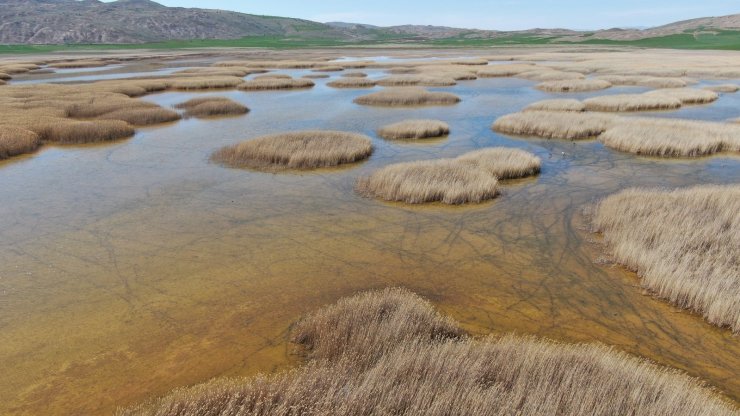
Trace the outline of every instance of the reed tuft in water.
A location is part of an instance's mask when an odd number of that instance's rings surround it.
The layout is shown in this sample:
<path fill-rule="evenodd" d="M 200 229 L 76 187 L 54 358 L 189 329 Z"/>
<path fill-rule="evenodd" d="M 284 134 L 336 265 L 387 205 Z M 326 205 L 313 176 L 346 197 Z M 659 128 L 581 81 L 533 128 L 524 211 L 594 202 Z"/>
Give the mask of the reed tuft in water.
<path fill-rule="evenodd" d="M 392 124 L 385 126 L 378 130 L 378 135 L 386 139 L 396 140 L 401 139 L 418 139 L 439 137 L 448 135 L 450 132 L 450 128 L 448 124 L 444 122 L 436 120 L 408 120 Z"/>
<path fill-rule="evenodd" d="M 429 302 L 403 289 L 385 289 L 345 298 L 306 317 L 295 325 L 291 337 L 309 361 L 299 369 L 272 376 L 261 376 L 250 379 L 220 379 L 196 387 L 180 389 L 163 398 L 118 412 L 118 416 L 198 416 L 207 415 L 240 416 L 338 415 L 343 416 L 387 414 L 419 416 L 469 415 L 473 416 L 544 415 L 604 416 L 625 414 L 667 416 L 711 415 L 726 416 L 735 414 L 735 409 L 697 381 L 677 371 L 664 368 L 602 345 L 573 345 L 510 335 L 475 339 L 466 336 L 457 323 L 439 314 Z"/>
<path fill-rule="evenodd" d="M 657 296 L 668 300 L 678 307 L 689 309 L 701 314 L 711 323 L 731 328 L 735 332 L 740 332 L 740 258 L 737 251 L 740 246 L 740 185 L 718 186 L 707 185 L 670 191 L 662 190 L 630 189 L 608 197 L 597 204 L 593 221 L 593 230 L 602 233 L 606 247 L 617 262 L 637 272 L 641 278 L 642 285 Z"/>
<path fill-rule="evenodd" d="M 266 171 L 275 171 L 291 169 L 313 169 L 334 166 L 356 162 L 368 158 L 373 150 L 371 140 L 364 135 L 337 131 L 302 131 L 264 136 L 220 149 L 212 155 L 212 160 L 230 167 L 247 168 Z"/>

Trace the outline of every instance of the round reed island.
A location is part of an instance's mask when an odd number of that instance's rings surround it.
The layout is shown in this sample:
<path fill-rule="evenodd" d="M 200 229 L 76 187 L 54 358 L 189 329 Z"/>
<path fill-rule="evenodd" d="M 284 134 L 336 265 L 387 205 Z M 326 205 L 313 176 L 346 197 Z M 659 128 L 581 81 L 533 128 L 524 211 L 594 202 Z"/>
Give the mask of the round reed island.
<path fill-rule="evenodd" d="M 483 149 L 467 153 L 454 159 L 442 159 L 391 164 L 357 181 L 356 190 L 361 195 L 389 201 L 403 202 L 413 204 L 436 202 L 453 205 L 482 202 L 496 197 L 499 193 L 499 180 L 521 178 L 539 173 L 541 162 L 536 156 L 523 150 L 499 147 Z"/>
<path fill-rule="evenodd" d="M 371 139 L 367 136 L 355 133 L 336 131 L 311 130 L 307 131 L 292 132 L 263 136 L 220 149 L 212 155 L 211 159 L 215 162 L 231 167 L 252 169 L 271 172 L 286 170 L 303 170 L 337 166 L 360 161 L 368 158 L 373 150 Z"/>

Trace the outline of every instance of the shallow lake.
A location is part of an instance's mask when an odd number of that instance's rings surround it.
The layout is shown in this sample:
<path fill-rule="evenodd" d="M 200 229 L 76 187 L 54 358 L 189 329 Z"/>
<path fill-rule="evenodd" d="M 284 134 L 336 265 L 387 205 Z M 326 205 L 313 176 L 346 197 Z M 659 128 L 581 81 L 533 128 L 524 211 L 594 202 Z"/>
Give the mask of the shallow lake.
<path fill-rule="evenodd" d="M 533 90 L 534 82 L 514 79 L 483 79 L 444 89 L 464 99 L 456 106 L 397 109 L 365 107 L 353 104 L 352 99 L 371 90 L 332 90 L 320 79 L 314 89 L 283 92 L 162 93 L 144 98 L 166 106 L 205 95 L 229 96 L 253 109 L 244 117 L 209 120 L 190 119 L 154 128 L 140 129 L 134 138 L 102 146 L 46 147 L 36 154 L 0 163 L 0 414 L 99 414 L 214 377 L 272 372 L 296 363 L 285 341 L 291 324 L 302 315 L 346 295 L 373 288 L 403 286 L 422 294 L 476 334 L 515 332 L 571 342 L 600 342 L 685 370 L 717 387 L 732 399 L 740 400 L 740 342 L 728 332 L 644 294 L 634 273 L 597 261 L 601 255 L 588 230 L 582 210 L 600 198 L 630 186 L 668 187 L 740 182 L 740 158 L 724 155 L 694 160 L 663 160 L 643 158 L 606 149 L 598 141 L 570 142 L 508 137 L 490 131 L 492 121 L 538 100 L 562 95 Z M 480 205 L 457 207 L 391 204 L 359 197 L 352 189 L 356 179 L 392 162 L 455 156 L 487 146 L 520 147 L 543 158 L 543 173 L 533 179 L 505 183 L 501 197 Z M 368 162 L 314 172 L 271 174 L 225 168 L 209 162 L 209 155 L 219 147 L 261 135 L 300 129 L 332 129 L 362 132 L 372 137 L 376 150 Z M 453 132 L 448 138 L 416 143 L 383 141 L 373 133 L 381 125 L 409 118 L 436 118 L 450 123 Z M 740 116 L 740 94 L 727 94 L 714 104 L 652 115 L 722 119 Z M 643 89 L 627 87 L 567 96 L 579 98 Z M 301 75 L 306 71 L 281 71 Z"/>

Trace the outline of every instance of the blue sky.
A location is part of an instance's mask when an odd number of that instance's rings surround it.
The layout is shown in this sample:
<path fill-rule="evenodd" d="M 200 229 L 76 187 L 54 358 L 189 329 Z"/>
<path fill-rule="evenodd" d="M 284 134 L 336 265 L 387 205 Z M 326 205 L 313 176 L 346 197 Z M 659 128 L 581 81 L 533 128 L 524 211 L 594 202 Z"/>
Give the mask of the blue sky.
<path fill-rule="evenodd" d="M 635 27 L 654 26 L 696 17 L 715 16 L 740 13 L 740 0 L 515 0 L 445 0 L 409 1 L 393 0 L 355 1 L 324 0 L 318 1 L 296 0 L 261 0 L 257 1 L 219 0 L 202 1 L 186 0 L 154 0 L 169 6 L 212 8 L 232 10 L 250 13 L 303 18 L 321 22 L 332 21 L 360 22 L 384 26 L 404 24 L 425 24 L 487 29 L 512 30 L 539 27 L 553 28 L 592 29 L 616 27 Z"/>

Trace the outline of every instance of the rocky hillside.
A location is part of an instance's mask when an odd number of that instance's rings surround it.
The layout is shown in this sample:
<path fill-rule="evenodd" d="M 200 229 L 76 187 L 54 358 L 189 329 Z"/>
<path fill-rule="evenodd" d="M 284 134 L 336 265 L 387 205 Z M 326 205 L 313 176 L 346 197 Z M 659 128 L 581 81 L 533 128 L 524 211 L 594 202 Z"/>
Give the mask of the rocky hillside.
<path fill-rule="evenodd" d="M 348 36 L 340 30 L 323 24 L 304 20 L 275 17 L 258 16 L 226 11 L 199 9 L 169 8 L 149 0 L 122 0 L 106 3 L 94 0 L 0 0 L 0 44 L 116 43 L 137 43 L 181 39 L 233 39 L 256 35 L 289 36 L 310 32 L 312 36 Z"/>

